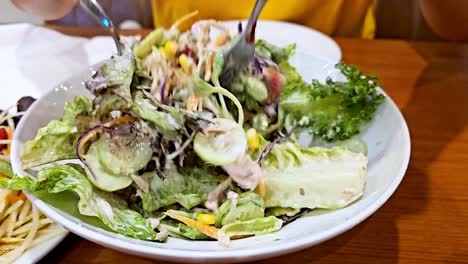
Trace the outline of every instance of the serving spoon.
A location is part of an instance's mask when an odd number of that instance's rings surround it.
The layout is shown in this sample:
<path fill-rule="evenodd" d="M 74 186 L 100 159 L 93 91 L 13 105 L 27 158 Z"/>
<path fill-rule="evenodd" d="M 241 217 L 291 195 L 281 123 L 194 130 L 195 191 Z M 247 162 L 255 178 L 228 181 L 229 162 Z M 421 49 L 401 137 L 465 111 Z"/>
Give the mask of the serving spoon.
<path fill-rule="evenodd" d="M 229 86 L 239 73 L 243 70 L 253 61 L 255 52 L 255 29 L 258 18 L 267 0 L 257 0 L 244 30 L 233 44 L 223 52 L 224 64 L 223 70 L 220 76 L 220 82 L 224 88 Z"/>
<path fill-rule="evenodd" d="M 120 41 L 120 37 L 117 32 L 112 22 L 107 15 L 99 3 L 95 0 L 80 0 L 80 4 L 82 8 L 102 26 L 108 30 L 112 36 L 115 43 L 118 56 L 122 55 L 122 45 Z"/>

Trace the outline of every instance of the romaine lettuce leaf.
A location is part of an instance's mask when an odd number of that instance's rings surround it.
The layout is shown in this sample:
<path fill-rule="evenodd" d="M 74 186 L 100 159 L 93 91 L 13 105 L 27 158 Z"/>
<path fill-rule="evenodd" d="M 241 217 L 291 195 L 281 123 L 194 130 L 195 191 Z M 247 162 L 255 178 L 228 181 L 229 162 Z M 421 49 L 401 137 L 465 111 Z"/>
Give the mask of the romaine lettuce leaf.
<path fill-rule="evenodd" d="M 0 178 L 0 188 L 20 190 L 27 190 L 33 192 L 45 191 L 49 193 L 60 193 L 66 191 L 73 191 L 79 196 L 78 209 L 82 215 L 90 216 L 94 216 L 100 219 L 104 224 L 115 232 L 120 234 L 139 239 L 148 240 L 157 240 L 156 233 L 152 228 L 150 223 L 138 213 L 128 208 L 126 202 L 111 193 L 103 192 L 93 188 L 91 184 L 84 175 L 80 167 L 69 165 L 56 165 L 45 168 L 38 172 L 36 179 L 26 177 Z"/>
<path fill-rule="evenodd" d="M 178 225 L 172 221 L 161 221 L 159 225 L 158 224 L 158 229 L 162 232 L 167 232 L 169 236 L 176 238 L 183 239 L 187 239 L 187 237 L 183 236 L 180 232 Z"/>
<path fill-rule="evenodd" d="M 184 224 L 179 222 L 178 221 L 176 225 L 172 224 L 171 224 L 173 220 L 168 220 L 171 222 L 165 222 L 166 226 L 163 226 L 163 228 L 168 226 L 166 225 L 170 225 L 172 227 L 167 228 L 169 232 L 174 233 L 175 233 L 182 238 L 186 238 L 194 240 L 207 239 L 209 239 L 209 237 L 198 231 L 198 229 L 194 227 L 190 227 Z M 197 216 L 202 212 L 193 212 L 193 213 L 177 210 L 172 210 L 172 209 L 167 211 L 167 213 L 177 214 L 197 221 Z"/>
<path fill-rule="evenodd" d="M 130 88 L 135 70 L 135 61 L 131 53 L 126 52 L 121 56 L 117 56 L 101 65 L 91 80 L 85 81 L 86 88 L 96 95 L 108 91 L 123 98 L 130 106 L 133 102 L 131 94 Z"/>
<path fill-rule="evenodd" d="M 283 207 L 272 207 L 267 209 L 266 215 L 269 215 L 276 216 L 276 217 L 285 215 L 290 217 L 295 215 L 299 213 L 301 210 L 297 208 Z"/>
<path fill-rule="evenodd" d="M 367 157 L 360 153 L 354 153 L 342 147 L 334 147 L 330 149 L 318 147 L 301 148 L 290 142 L 275 145 L 270 153 L 262 163 L 262 167 L 265 171 L 265 184 L 266 192 L 265 201 L 266 207 L 311 208 L 335 209 L 345 207 L 362 196 L 364 189 L 364 176 L 367 165 Z"/>
<path fill-rule="evenodd" d="M 255 54 L 259 56 L 265 57 L 273 60 L 277 63 L 280 63 L 284 61 L 288 61 L 294 54 L 296 49 L 296 44 L 290 44 L 284 47 L 279 47 L 272 44 L 268 43 L 264 40 L 261 39 L 256 41 L 255 47 L 256 49 Z"/>
<path fill-rule="evenodd" d="M 96 95 L 94 99 L 93 100 L 94 107 L 95 109 L 94 114 L 97 116 L 101 116 L 109 114 L 111 111 L 116 110 L 124 112 L 128 110 L 129 110 L 129 105 L 127 101 L 120 96 L 113 93 L 109 91 Z"/>
<path fill-rule="evenodd" d="M 180 172 L 175 168 L 170 168 L 167 172 L 164 178 L 162 178 L 155 172 L 148 172 L 143 174 L 142 177 L 149 183 L 150 191 L 142 193 L 142 201 L 143 209 L 147 212 L 153 212 L 162 207 L 173 204 L 178 203 L 188 210 L 202 203 L 206 200 L 208 194 L 218 183 L 216 176 L 203 169 L 193 168 L 184 172 Z"/>
<path fill-rule="evenodd" d="M 216 220 L 217 226 L 223 226 L 228 224 L 262 217 L 264 216 L 265 204 L 263 199 L 257 194 L 251 191 L 247 192 L 241 193 L 235 201 L 232 199 L 228 199 L 221 205 L 216 213 Z"/>
<path fill-rule="evenodd" d="M 0 174 L 1 174 L 8 177 L 7 178 L 3 177 L 0 177 L 0 189 L 15 190 L 35 190 L 37 186 L 37 182 L 31 178 L 25 177 L 22 178 L 14 175 L 12 171 L 10 174 L 11 168 L 10 164 L 3 162 L 0 161 L 0 167 L 1 169 Z"/>
<path fill-rule="evenodd" d="M 202 213 L 197 211 L 193 212 L 190 212 L 179 210 L 170 209 L 166 211 L 166 213 L 175 214 L 188 218 L 195 220 L 197 220 L 198 215 Z M 168 216 L 164 215 L 164 219 L 165 218 Z"/>
<path fill-rule="evenodd" d="M 83 96 L 76 96 L 73 102 L 65 102 L 64 107 L 64 111 L 61 120 L 70 124 L 74 124 L 76 116 L 82 114 L 87 114 L 91 113 L 92 109 L 92 104 L 91 100 Z"/>
<path fill-rule="evenodd" d="M 311 134 L 319 136 L 326 141 L 341 140 L 345 140 L 358 133 L 361 125 L 370 120 L 377 108 L 385 97 L 377 92 L 376 88 L 380 85 L 376 82 L 377 76 L 366 76 L 354 66 L 340 63 L 335 66 L 347 77 L 347 82 L 336 82 L 330 79 L 326 80 L 325 84 L 321 84 L 317 80 L 313 80 L 310 85 L 304 82 L 294 69 L 286 63 L 280 65 L 286 77 L 286 85 L 283 87 L 280 98 L 280 110 L 281 116 L 280 121 L 287 130 L 296 125 L 308 128 Z"/>
<path fill-rule="evenodd" d="M 337 146 L 345 148 L 352 152 L 357 153 L 361 153 L 366 156 L 367 156 L 368 152 L 367 144 L 366 143 L 360 136 L 361 135 L 356 135 L 348 139 L 341 141 L 337 141 L 329 142 L 325 141 L 320 138 L 313 138 L 308 144 L 305 142 L 300 142 L 301 147 L 302 146 L 318 146 L 327 148 L 331 148 Z"/>
<path fill-rule="evenodd" d="M 0 161 L 0 175 L 2 175 L 10 178 L 14 176 L 14 174 L 10 164 L 6 162 Z"/>
<path fill-rule="evenodd" d="M 193 227 L 190 227 L 184 224 L 180 223 L 179 222 L 178 227 L 180 234 L 181 235 L 190 239 L 195 240 L 209 239 L 209 237 L 199 232 L 197 228 Z"/>
<path fill-rule="evenodd" d="M 183 109 L 180 107 L 166 105 L 159 102 L 148 93 L 143 93 L 139 91 L 134 93 L 134 101 L 135 103 L 132 107 L 132 112 L 137 116 L 146 121 L 148 125 L 150 125 L 156 129 L 162 135 L 164 139 L 172 141 L 179 139 L 181 135 L 188 134 L 187 127 L 197 131 L 209 124 L 212 117 L 211 113 L 203 112 L 194 112 Z"/>
<path fill-rule="evenodd" d="M 138 116 L 144 120 L 154 125 L 157 129 L 166 139 L 173 140 L 179 136 L 180 131 L 185 131 L 184 123 L 185 119 L 182 113 L 172 112 L 166 113 L 168 112 L 161 111 L 154 105 L 153 105 L 149 99 L 144 99 L 142 94 L 138 93 L 135 97 L 135 104 L 132 108 L 133 112 Z"/>
<path fill-rule="evenodd" d="M 234 236 L 238 237 L 241 236 L 259 235 L 264 234 L 275 232 L 281 228 L 283 221 L 273 216 L 257 218 L 245 221 L 232 223 L 224 226 L 219 230 L 218 235 L 218 239 L 226 244 L 228 243 L 230 238 Z"/>
<path fill-rule="evenodd" d="M 21 159 L 23 167 L 26 169 L 59 160 L 70 159 L 76 158 L 75 149 L 75 145 L 79 136 L 78 130 L 74 124 L 75 117 L 80 114 L 88 114 L 92 108 L 90 100 L 82 96 L 77 96 L 72 103 L 70 102 L 65 103 L 62 120 L 53 120 L 45 127 L 39 129 L 35 139 L 25 142 Z"/>
<path fill-rule="evenodd" d="M 167 231 L 171 237 L 179 238 L 182 239 L 199 240 L 210 239 L 209 237 L 201 233 L 194 227 L 189 227 L 186 225 L 182 223 L 175 223 L 171 220 L 169 221 L 161 221 L 160 226 L 159 224 L 158 228 L 161 232 L 163 231 Z"/>

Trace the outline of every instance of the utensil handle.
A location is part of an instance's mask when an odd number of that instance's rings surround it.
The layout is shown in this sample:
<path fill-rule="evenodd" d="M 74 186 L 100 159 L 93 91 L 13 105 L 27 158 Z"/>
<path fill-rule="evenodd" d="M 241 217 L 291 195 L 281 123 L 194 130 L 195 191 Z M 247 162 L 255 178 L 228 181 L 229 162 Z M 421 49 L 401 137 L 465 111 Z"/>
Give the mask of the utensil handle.
<path fill-rule="evenodd" d="M 244 33 L 246 37 L 247 42 L 253 42 L 255 38 L 255 29 L 256 23 L 261 12 L 267 1 L 268 0 L 257 0 L 253 9 L 251 13 L 246 27 Z"/>
<path fill-rule="evenodd" d="M 107 15 L 103 9 L 100 5 L 96 0 L 80 0 L 80 6 L 94 19 L 104 27 L 110 32 L 113 38 L 117 48 L 117 51 L 118 55 L 122 55 L 122 50 L 119 36 L 115 30 L 115 28 L 112 22 Z"/>

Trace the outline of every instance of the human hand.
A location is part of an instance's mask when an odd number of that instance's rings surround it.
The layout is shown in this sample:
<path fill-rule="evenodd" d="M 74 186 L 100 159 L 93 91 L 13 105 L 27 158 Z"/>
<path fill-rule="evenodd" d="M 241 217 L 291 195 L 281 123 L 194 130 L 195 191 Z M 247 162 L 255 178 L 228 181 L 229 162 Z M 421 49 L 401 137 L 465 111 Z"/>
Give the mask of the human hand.
<path fill-rule="evenodd" d="M 12 0 L 12 3 L 16 5 L 19 8 L 35 16 L 41 17 L 47 20 L 51 20 L 58 19 L 64 16 L 73 9 L 73 8 L 78 2 L 78 0 Z"/>

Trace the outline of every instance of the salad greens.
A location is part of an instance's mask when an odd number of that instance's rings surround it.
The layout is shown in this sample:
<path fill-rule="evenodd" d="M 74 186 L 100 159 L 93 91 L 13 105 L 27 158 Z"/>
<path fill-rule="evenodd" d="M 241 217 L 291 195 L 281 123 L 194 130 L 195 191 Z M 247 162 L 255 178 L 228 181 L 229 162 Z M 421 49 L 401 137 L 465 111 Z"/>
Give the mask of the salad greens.
<path fill-rule="evenodd" d="M 135 60 L 132 54 L 126 53 L 121 56 L 114 57 L 112 64 L 108 63 L 103 64 L 98 70 L 94 76 L 93 79 L 85 82 L 86 87 L 92 92 L 96 94 L 100 93 L 102 91 L 108 91 L 112 94 L 119 96 L 129 104 L 132 102 L 132 96 L 130 90 L 135 70 Z"/>
<path fill-rule="evenodd" d="M 185 168 L 184 171 L 178 171 L 175 167 L 165 172 L 163 179 L 155 173 L 157 172 L 146 172 L 141 176 L 149 185 L 149 190 L 141 194 L 143 210 L 151 213 L 165 206 L 172 205 L 176 203 L 180 204 L 184 209 L 190 209 L 206 201 L 207 194 L 218 184 L 218 178 L 207 170 L 202 168 Z"/>
<path fill-rule="evenodd" d="M 259 39 L 256 43 L 256 55 L 262 57 L 270 59 L 279 64 L 283 62 L 286 62 L 294 55 L 296 47 L 296 44 L 290 44 L 282 48 L 276 46 L 266 42 L 267 41 Z"/>
<path fill-rule="evenodd" d="M 223 88 L 218 80 L 223 69 L 223 50 L 235 40 L 222 25 L 212 21 L 200 21 L 187 32 L 159 28 L 141 41 L 125 40 L 124 54 L 102 64 L 91 79 L 84 84 L 93 94 L 93 98 L 78 97 L 72 102 L 66 103 L 61 120 L 53 120 L 38 132 L 35 138 L 25 143 L 21 159 L 23 168 L 36 172 L 34 178 L 13 176 L 9 166 L 0 162 L 0 173 L 11 176 L 0 180 L 0 188 L 29 191 L 47 200 L 63 198 L 74 192 L 75 213 L 97 221 L 108 230 L 142 240 L 163 241 L 167 235 L 181 239 L 204 240 L 216 239 L 225 243 L 232 239 L 275 232 L 286 224 L 314 208 L 335 209 L 344 207 L 363 196 L 367 163 L 367 145 L 355 137 L 363 125 L 370 120 L 384 98 L 377 90 L 376 77 L 363 75 L 356 67 L 340 63 L 336 66 L 347 80 L 343 82 L 328 79 L 324 84 L 314 80 L 308 84 L 288 62 L 295 51 L 295 44 L 281 48 L 261 40 L 257 40 L 255 57 L 251 64 Z M 304 134 L 314 138 L 312 145 L 300 146 L 299 137 Z M 223 38 L 210 38 L 212 26 L 221 31 Z M 78 164 L 55 165 L 54 161 L 76 159 Z M 322 146 L 313 145 L 321 140 Z M 35 167 L 48 164 L 40 169 Z"/>
<path fill-rule="evenodd" d="M 278 231 L 282 227 L 283 221 L 273 216 L 264 217 L 251 219 L 246 221 L 240 221 L 228 224 L 223 226 L 220 230 L 218 234 L 220 241 L 227 243 L 230 238 L 235 236 L 239 237 L 244 236 L 258 235 L 270 233 Z"/>
<path fill-rule="evenodd" d="M 280 110 L 283 114 L 284 127 L 289 128 L 296 124 L 302 127 L 306 127 L 311 134 L 318 136 L 327 141 L 340 140 L 345 140 L 358 133 L 362 124 L 370 120 L 373 114 L 384 98 L 383 94 L 378 94 L 376 89 L 378 86 L 375 76 L 365 76 L 355 66 L 347 65 L 341 63 L 336 66 L 343 74 L 347 78 L 347 82 L 336 82 L 328 78 L 324 85 L 315 80 L 310 84 L 305 83 L 293 67 L 287 65 L 282 67 L 285 69 L 287 81 L 282 91 L 280 98 Z"/>
<path fill-rule="evenodd" d="M 34 140 L 29 141 L 25 143 L 23 153 L 21 157 L 22 164 L 25 169 L 49 163 L 53 161 L 76 158 L 75 147 L 77 140 L 80 135 L 75 124 L 75 117 L 81 114 L 85 115 L 90 113 L 92 108 L 90 100 L 84 97 L 80 96 L 74 99 L 74 102 L 70 103 L 70 102 L 65 103 L 62 120 L 53 120 L 45 127 L 39 130 Z"/>
<path fill-rule="evenodd" d="M 317 147 L 307 148 L 301 148 L 289 142 L 280 145 L 276 145 L 271 153 L 267 158 L 270 162 L 264 166 L 266 173 L 266 207 L 311 208 L 335 209 L 344 207 L 351 203 L 363 195 L 364 188 L 364 176 L 367 164 L 367 158 L 360 153 L 353 153 L 341 147 L 336 147 L 329 149 Z"/>
<path fill-rule="evenodd" d="M 198 240 L 205 240 L 210 238 L 201 232 L 195 227 L 190 227 L 185 224 L 178 222 L 174 222 L 170 220 L 165 219 L 161 221 L 160 225 L 163 230 L 167 230 L 170 235 L 176 237 L 185 239 Z M 179 215 L 195 220 L 197 219 L 197 216 L 201 214 L 201 212 L 187 213 L 189 212 L 174 210 L 171 209 L 166 212 Z"/>
<path fill-rule="evenodd" d="M 262 197 L 256 193 L 252 192 L 246 192 L 239 194 L 237 200 L 236 197 L 228 199 L 221 205 L 216 214 L 216 226 L 224 226 L 228 224 L 259 218 L 264 216 L 265 203 Z"/>
<path fill-rule="evenodd" d="M 79 201 L 77 205 L 81 214 L 87 216 L 94 216 L 98 218 L 108 227 L 112 230 L 130 237 L 146 240 L 159 240 L 163 238 L 157 238 L 157 233 L 145 219 L 142 215 L 128 208 L 126 202 L 116 195 L 96 189 L 86 178 L 83 173 L 82 168 L 72 165 L 54 165 L 43 169 L 37 173 L 36 179 L 25 177 L 0 178 L 0 188 L 18 190 L 25 190 L 33 192 L 45 191 L 49 193 L 58 193 L 69 190 L 75 192 L 79 197 Z"/>

